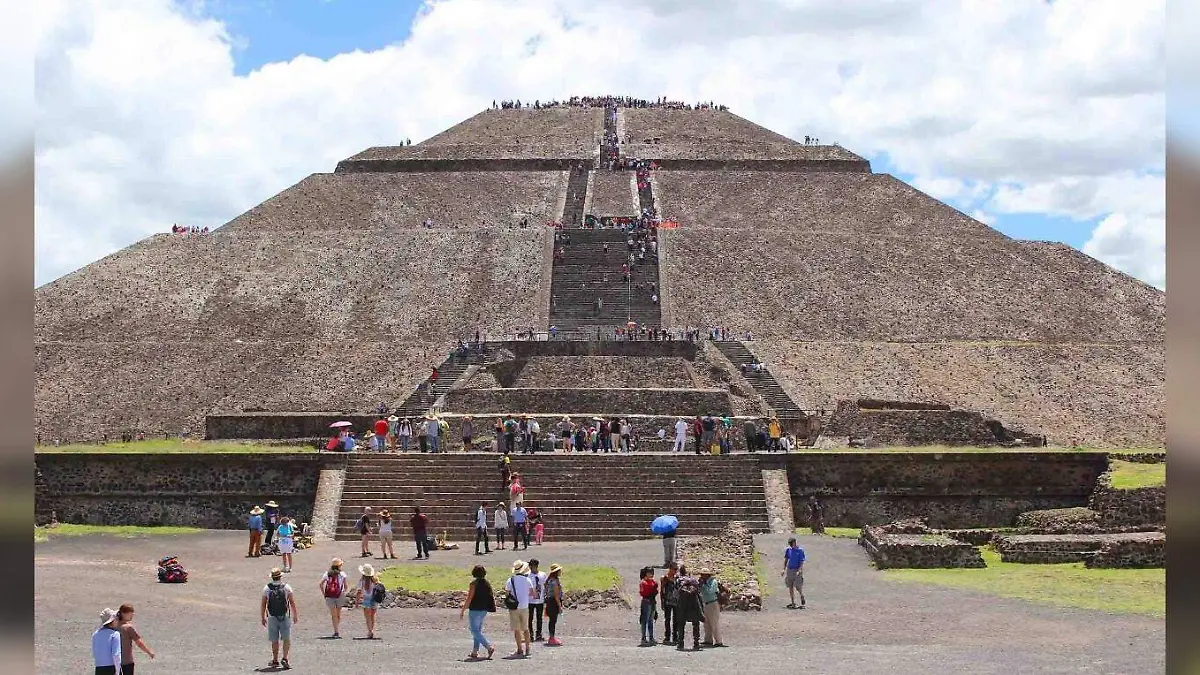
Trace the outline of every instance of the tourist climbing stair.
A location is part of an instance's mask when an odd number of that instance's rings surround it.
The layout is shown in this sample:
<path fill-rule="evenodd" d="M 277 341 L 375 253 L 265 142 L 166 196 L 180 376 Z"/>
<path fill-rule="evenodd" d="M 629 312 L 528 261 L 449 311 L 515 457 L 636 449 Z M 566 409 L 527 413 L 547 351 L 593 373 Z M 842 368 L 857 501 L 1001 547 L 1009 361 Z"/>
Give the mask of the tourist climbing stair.
<path fill-rule="evenodd" d="M 463 373 L 474 361 L 474 356 L 458 356 L 452 355 L 438 366 L 438 375 L 436 380 L 432 380 L 432 374 L 414 390 L 395 413 L 399 416 L 415 417 L 426 414 L 439 397 L 446 393 L 450 389 Z"/>
<path fill-rule="evenodd" d="M 734 340 L 715 341 L 716 346 L 731 362 L 736 367 L 742 370 L 746 378 L 771 409 L 781 418 L 794 418 L 802 416 L 802 411 L 780 385 L 768 369 L 764 367 L 761 372 L 755 372 L 743 367 L 760 362 L 743 342 Z"/>

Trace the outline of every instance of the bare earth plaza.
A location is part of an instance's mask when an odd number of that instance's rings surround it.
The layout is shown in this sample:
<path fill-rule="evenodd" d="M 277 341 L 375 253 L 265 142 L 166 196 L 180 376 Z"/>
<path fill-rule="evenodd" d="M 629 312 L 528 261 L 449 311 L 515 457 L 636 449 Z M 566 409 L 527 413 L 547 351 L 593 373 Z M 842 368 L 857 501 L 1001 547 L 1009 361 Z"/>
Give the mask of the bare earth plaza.
<path fill-rule="evenodd" d="M 1165 670 L 1165 293 L 1063 244 L 1014 239 L 919 191 L 841 145 L 783 137 L 716 103 L 593 94 L 552 101 L 501 101 L 421 143 L 371 147 L 303 180 L 218 228 L 179 227 L 153 236 L 36 289 L 36 659 L 39 673 L 93 672 L 96 649 L 144 673 L 305 673 L 468 672 L 1154 673 Z"/>

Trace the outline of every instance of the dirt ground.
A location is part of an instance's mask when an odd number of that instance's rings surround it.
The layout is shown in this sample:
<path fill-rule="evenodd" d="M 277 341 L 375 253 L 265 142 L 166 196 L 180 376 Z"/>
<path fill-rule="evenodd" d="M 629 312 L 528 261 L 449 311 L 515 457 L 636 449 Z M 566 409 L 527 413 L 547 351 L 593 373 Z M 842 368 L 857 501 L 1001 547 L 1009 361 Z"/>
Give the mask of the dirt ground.
<path fill-rule="evenodd" d="M 331 557 L 342 557 L 352 580 L 357 580 L 357 542 L 328 542 L 296 554 L 294 571 L 286 577 L 296 590 L 301 620 L 293 632 L 292 671 L 353 675 L 388 673 L 418 668 L 426 672 L 626 673 L 797 672 L 870 674 L 903 672 L 1040 673 L 1149 673 L 1165 671 L 1164 620 L 1044 606 L 953 589 L 893 582 L 873 570 L 855 540 L 801 536 L 809 561 L 806 570 L 807 610 L 789 610 L 778 572 L 785 536 L 759 535 L 758 544 L 772 565 L 771 588 L 762 612 L 723 614 L 722 631 L 729 649 L 679 653 L 669 647 L 639 648 L 636 610 L 567 611 L 558 625 L 563 648 L 535 645 L 532 657 L 519 663 L 498 658 L 514 648 L 504 615 L 489 616 L 484 631 L 497 645 L 497 661 L 465 663 L 472 641 L 456 610 L 381 610 L 376 642 L 350 639 L 365 634 L 361 612 L 349 611 L 342 622 L 343 640 L 328 640 L 330 624 L 317 584 Z M 136 625 L 159 656 L 154 662 L 139 653 L 138 673 L 268 673 L 269 647 L 258 620 L 259 594 L 278 558 L 245 559 L 245 538 L 238 532 L 208 532 L 203 534 L 126 539 L 104 536 L 52 539 L 36 546 L 36 656 L 38 673 L 91 672 L 89 639 L 100 609 L 128 602 L 137 608 Z M 615 566 L 631 592 L 640 566 L 662 562 L 659 540 L 603 543 L 551 543 L 522 552 L 503 551 L 476 558 L 468 544 L 459 551 L 435 552 L 432 563 L 466 567 L 481 561 L 499 578 L 517 557 L 565 565 L 564 584 L 570 589 L 570 565 L 582 563 Z M 164 554 L 178 554 L 191 574 L 187 585 L 160 585 L 155 578 L 155 561 Z M 422 564 L 405 560 L 416 551 L 397 542 L 398 564 Z"/>

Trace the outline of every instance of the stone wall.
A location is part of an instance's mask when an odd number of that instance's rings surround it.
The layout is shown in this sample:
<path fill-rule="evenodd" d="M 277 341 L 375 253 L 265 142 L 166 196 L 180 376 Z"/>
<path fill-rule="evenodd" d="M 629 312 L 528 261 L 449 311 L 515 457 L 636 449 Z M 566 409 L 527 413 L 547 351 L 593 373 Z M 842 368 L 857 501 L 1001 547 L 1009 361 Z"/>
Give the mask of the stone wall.
<path fill-rule="evenodd" d="M 929 532 L 917 533 L 890 532 L 884 527 L 867 526 L 862 529 L 859 541 L 871 557 L 877 569 L 902 568 L 981 568 L 986 566 L 978 549 L 974 546 L 943 535 Z"/>
<path fill-rule="evenodd" d="M 1137 526 L 1149 526 L 1166 525 L 1166 485 L 1125 490 L 1111 488 L 1105 480 L 1101 480 L 1089 502 L 1091 508 L 1097 513 L 1100 524 L 1104 527 Z"/>
<path fill-rule="evenodd" d="M 489 150 L 478 146 L 462 146 L 431 149 L 417 153 L 415 148 L 398 151 L 395 157 L 348 159 L 338 162 L 334 173 L 341 175 L 368 173 L 444 173 L 521 171 L 525 172 L 542 171 L 567 171 L 572 165 L 581 164 L 591 169 L 595 163 L 589 151 L 554 148 L 554 158 L 538 157 L 500 158 L 477 158 L 481 151 Z M 498 149 L 500 154 L 527 154 L 520 147 Z"/>
<path fill-rule="evenodd" d="M 984 453 L 805 453 L 763 458 L 762 462 L 786 462 L 795 512 L 800 513 L 810 494 L 817 494 L 825 506 L 825 525 L 857 527 L 911 517 L 927 517 L 929 524 L 937 528 L 1010 527 L 1020 513 L 1033 510 L 1086 505 L 1097 476 L 1107 467 L 1104 453 L 995 451 Z"/>
<path fill-rule="evenodd" d="M 719 581 L 723 582 L 730 590 L 730 602 L 722 607 L 722 611 L 735 611 L 762 610 L 761 590 L 757 579 L 754 560 L 754 537 L 743 524 L 735 521 L 730 523 L 727 532 L 719 536 L 709 537 L 681 537 L 677 557 L 691 575 L 696 575 L 700 569 L 707 567 L 713 569 Z"/>
<path fill-rule="evenodd" d="M 324 463 L 344 461 L 343 457 L 328 455 L 190 453 L 186 454 L 35 453 L 35 463 L 39 483 L 35 500 L 35 521 L 39 524 L 47 523 L 53 510 L 60 522 L 109 525 L 172 525 L 224 529 L 244 529 L 249 508 L 274 498 L 280 505 L 283 513 L 306 523 L 311 519 L 320 468 Z"/>
<path fill-rule="evenodd" d="M 1092 556 L 1085 562 L 1088 568 L 1166 568 L 1166 550 L 1165 536 L 1134 539 L 1115 540 L 1107 542 Z"/>
<path fill-rule="evenodd" d="M 862 402 L 840 401 L 824 430 L 824 435 L 834 437 L 846 437 L 867 447 L 941 445 L 953 447 L 970 446 L 1014 446 L 1018 445 L 1041 446 L 1041 438 L 1017 430 L 1005 428 L 999 421 L 989 419 L 976 411 L 950 410 L 948 406 L 935 404 L 923 409 L 916 403 L 909 403 L 903 407 L 888 407 L 889 402 L 866 401 L 867 405 L 879 407 L 863 407 Z"/>
<path fill-rule="evenodd" d="M 633 413 L 652 415 L 693 415 L 698 413 L 729 414 L 731 409 L 728 393 L 722 390 L 700 389 L 609 389 L 572 387 L 568 388 L 526 388 L 466 389 L 452 390 L 446 394 L 444 409 L 450 412 L 477 414 L 508 413 L 522 414 L 556 412 L 566 414 L 592 413 L 596 414 Z"/>
<path fill-rule="evenodd" d="M 695 359 L 700 346 L 694 342 L 683 340 L 655 341 L 584 341 L 550 340 L 541 341 L 509 340 L 494 343 L 497 349 L 509 351 L 515 358 L 579 356 L 609 356 L 679 358 L 691 361 Z"/>
<path fill-rule="evenodd" d="M 498 362 L 487 366 L 502 387 L 542 388 L 546 387 L 613 388 L 682 388 L 711 387 L 716 383 L 706 380 L 700 383 L 685 359 L 674 357 L 567 356 L 563 357 L 535 357 Z"/>
<path fill-rule="evenodd" d="M 1052 564 L 1090 561 L 1106 547 L 1109 551 L 1096 567 L 1145 566 L 1162 566 L 1162 552 L 1165 545 L 1165 534 L 1157 532 L 1137 532 L 1133 533 L 1064 534 L 999 534 L 991 541 L 1004 562 L 1035 564 Z"/>

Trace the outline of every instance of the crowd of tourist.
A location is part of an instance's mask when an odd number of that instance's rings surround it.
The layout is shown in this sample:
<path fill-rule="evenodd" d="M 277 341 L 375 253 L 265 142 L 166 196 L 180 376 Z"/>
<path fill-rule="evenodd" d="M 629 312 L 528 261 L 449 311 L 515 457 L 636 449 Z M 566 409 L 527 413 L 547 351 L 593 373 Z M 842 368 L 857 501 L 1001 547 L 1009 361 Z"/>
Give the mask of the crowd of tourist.
<path fill-rule="evenodd" d="M 585 107 L 602 107 L 617 106 L 629 108 L 690 110 L 714 110 L 727 111 L 729 107 L 710 101 L 691 104 L 682 101 L 670 100 L 665 96 L 650 100 L 627 96 L 573 96 L 564 101 L 556 100 L 542 101 L 536 99 L 532 102 L 526 101 L 522 103 L 521 99 L 492 101 L 492 109 L 539 109 Z"/>
<path fill-rule="evenodd" d="M 190 235 L 201 234 L 208 234 L 210 231 L 207 226 L 202 227 L 196 226 L 184 226 L 176 224 L 172 224 L 172 234 Z"/>

